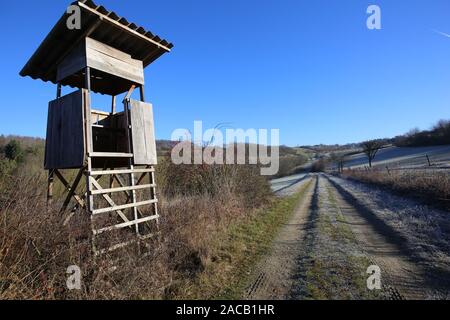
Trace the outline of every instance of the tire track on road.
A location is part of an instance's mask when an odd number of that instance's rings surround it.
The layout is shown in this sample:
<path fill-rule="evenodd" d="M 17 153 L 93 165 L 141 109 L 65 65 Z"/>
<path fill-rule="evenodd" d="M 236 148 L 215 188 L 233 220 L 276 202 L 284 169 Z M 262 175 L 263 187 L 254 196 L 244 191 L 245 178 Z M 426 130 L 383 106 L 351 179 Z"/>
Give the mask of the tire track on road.
<path fill-rule="evenodd" d="M 286 225 L 280 231 L 274 242 L 273 246 L 269 253 L 256 267 L 250 279 L 254 279 L 248 288 L 244 298 L 251 300 L 274 300 L 289 299 L 291 289 L 294 285 L 296 280 L 294 276 L 297 265 L 298 256 L 301 254 L 301 248 L 305 248 L 304 238 L 305 230 L 309 228 L 311 223 L 310 212 L 310 208 L 317 191 L 317 178 L 310 178 L 302 181 L 307 189 L 297 205 L 292 217 Z"/>
<path fill-rule="evenodd" d="M 316 241 L 317 233 L 317 224 L 319 216 L 319 175 L 315 175 L 314 192 L 310 198 L 309 205 L 307 209 L 308 213 L 304 217 L 305 221 L 303 230 L 301 235 L 302 239 L 297 247 L 292 252 L 297 254 L 295 270 L 292 279 L 292 284 L 289 293 L 289 299 L 293 300 L 297 300 L 307 296 L 307 274 L 314 258 L 314 245 Z"/>

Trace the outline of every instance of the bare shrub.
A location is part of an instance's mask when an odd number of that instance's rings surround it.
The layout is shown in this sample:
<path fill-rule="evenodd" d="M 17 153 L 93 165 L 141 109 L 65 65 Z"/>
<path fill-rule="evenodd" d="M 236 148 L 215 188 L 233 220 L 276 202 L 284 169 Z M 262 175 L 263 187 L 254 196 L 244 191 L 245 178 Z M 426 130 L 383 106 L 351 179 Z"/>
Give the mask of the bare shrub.
<path fill-rule="evenodd" d="M 161 192 L 168 197 L 175 197 L 180 195 L 187 196 L 191 196 L 206 195 L 214 197 L 218 195 L 229 194 L 241 198 L 247 208 L 256 207 L 266 203 L 271 193 L 270 187 L 267 178 L 260 175 L 258 166 L 252 165 L 175 165 L 170 160 L 165 160 L 158 166 L 158 170 Z"/>
<path fill-rule="evenodd" d="M 317 160 L 312 164 L 311 171 L 314 172 L 324 172 L 326 168 L 327 162 L 325 158 L 320 158 L 322 159 Z"/>
<path fill-rule="evenodd" d="M 256 166 L 175 166 L 164 160 L 157 170 L 161 216 L 159 238 L 149 245 L 148 255 L 140 254 L 137 246 L 132 246 L 115 254 L 95 259 L 92 255 L 89 216 L 83 211 L 78 211 L 68 226 L 64 226 L 62 217 L 58 213 L 62 199 L 56 199 L 53 207 L 47 208 L 45 190 L 46 173 L 42 171 L 32 175 L 27 172 L 1 176 L 0 209 L 0 299 L 155 299 L 183 297 L 190 283 L 204 270 L 214 254 L 215 247 L 212 245 L 219 235 L 224 232 L 231 223 L 247 218 L 254 213 L 256 208 L 267 202 L 270 189 L 266 178 L 260 176 Z M 80 266 L 83 275 L 82 290 L 68 290 L 66 284 L 66 270 L 69 265 Z"/>
<path fill-rule="evenodd" d="M 385 171 L 377 170 L 364 171 L 360 170 L 346 170 L 343 175 L 363 182 L 370 183 L 389 188 L 397 192 L 407 195 L 421 198 L 430 202 L 437 202 L 449 208 L 450 194 L 450 176 L 447 172 L 424 170 L 392 170 L 389 174 Z"/>
<path fill-rule="evenodd" d="M 291 154 L 287 154 L 289 155 L 282 156 L 280 157 L 279 162 L 279 169 L 278 174 L 274 177 L 282 177 L 294 174 L 302 165 L 306 164 L 308 160 L 306 155 L 302 154 L 297 154 L 293 155 Z"/>

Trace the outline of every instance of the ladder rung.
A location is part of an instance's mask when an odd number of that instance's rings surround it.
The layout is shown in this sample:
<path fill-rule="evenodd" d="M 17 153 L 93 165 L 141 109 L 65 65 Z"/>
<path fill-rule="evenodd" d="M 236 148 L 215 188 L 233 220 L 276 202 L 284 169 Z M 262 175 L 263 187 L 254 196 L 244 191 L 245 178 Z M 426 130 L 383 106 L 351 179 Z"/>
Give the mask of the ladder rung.
<path fill-rule="evenodd" d="M 90 158 L 91 157 L 98 158 L 104 157 L 119 158 L 132 158 L 134 154 L 130 153 L 116 153 L 98 152 L 92 152 L 94 153 L 89 153 Z"/>
<path fill-rule="evenodd" d="M 125 191 L 138 190 L 150 188 L 155 188 L 156 186 L 156 184 L 144 184 L 146 185 L 141 185 L 125 187 L 113 188 L 107 189 L 95 190 L 91 191 L 91 193 L 92 195 L 103 194 L 121 192 Z"/>
<path fill-rule="evenodd" d="M 98 110 L 91 109 L 91 113 L 95 115 L 110 116 L 113 114 L 109 112 L 106 112 Z"/>
<path fill-rule="evenodd" d="M 110 248 L 100 250 L 95 252 L 96 257 L 97 256 L 110 252 L 114 251 L 132 244 L 136 242 L 136 240 L 132 240 L 130 241 L 125 242 L 109 247 Z"/>
<path fill-rule="evenodd" d="M 92 214 L 94 215 L 104 213 L 120 210 L 126 209 L 129 208 L 133 208 L 146 205 L 157 203 L 159 201 L 156 199 L 152 200 L 144 201 L 141 202 L 133 203 L 122 205 L 104 208 L 93 210 Z"/>
<path fill-rule="evenodd" d="M 126 222 L 112 226 L 103 228 L 98 230 L 93 230 L 93 234 L 96 235 L 109 231 L 125 228 L 130 226 L 139 224 L 153 220 L 158 219 L 160 215 L 154 215 L 147 217 L 143 218 L 132 221 Z"/>
<path fill-rule="evenodd" d="M 148 168 L 150 169 L 131 169 L 117 170 L 113 170 L 93 171 L 87 173 L 91 176 L 105 175 L 122 174 L 141 173 L 145 173 L 152 172 L 156 171 L 152 168 Z"/>
<path fill-rule="evenodd" d="M 111 252 L 137 242 L 137 240 L 132 240 L 125 242 L 112 246 L 108 248 L 97 251 L 94 253 L 96 256 L 104 254 L 108 252 Z M 159 235 L 159 231 L 155 233 L 150 234 L 143 236 L 139 236 L 139 240 L 146 240 L 156 236 Z"/>

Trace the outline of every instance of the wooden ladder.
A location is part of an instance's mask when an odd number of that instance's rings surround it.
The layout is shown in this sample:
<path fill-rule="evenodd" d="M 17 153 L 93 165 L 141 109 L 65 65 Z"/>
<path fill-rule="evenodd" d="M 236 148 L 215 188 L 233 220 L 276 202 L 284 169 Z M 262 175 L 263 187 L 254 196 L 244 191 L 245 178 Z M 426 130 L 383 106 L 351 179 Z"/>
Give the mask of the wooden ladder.
<path fill-rule="evenodd" d="M 133 159 L 131 136 L 131 123 L 129 115 L 129 98 L 124 99 L 124 108 L 126 127 L 126 137 L 128 144 L 128 149 L 129 153 L 107 153 L 97 152 L 88 154 L 86 174 L 87 194 L 87 208 L 91 215 L 92 236 L 93 236 L 92 244 L 94 253 L 97 256 L 120 249 L 138 241 L 152 238 L 159 234 L 159 225 L 158 202 L 156 195 L 156 191 L 155 170 L 153 166 L 135 167 Z M 102 248 L 96 242 L 96 238 L 103 234 L 116 230 L 121 230 L 127 228 L 131 230 L 137 235 L 133 240 L 123 242 Z M 101 157 L 110 158 L 126 158 L 128 163 L 127 167 L 116 169 L 93 170 L 92 165 L 92 159 Z M 101 227 L 97 227 L 97 221 L 107 214 L 113 214 L 117 214 L 120 222 Z M 121 193 L 125 195 L 126 199 L 125 203 L 119 203 L 113 199 L 113 194 Z M 109 175 L 109 180 L 110 184 L 108 188 L 103 188 L 100 183 L 101 178 Z M 143 199 L 138 199 L 137 195 L 137 191 L 149 192 Z M 97 198 L 100 197 L 108 206 L 99 208 Z M 148 174 L 149 179 L 149 183 L 142 183 Z M 114 187 L 114 182 L 118 183 L 119 187 Z M 123 179 L 123 176 L 128 176 L 128 179 Z"/>

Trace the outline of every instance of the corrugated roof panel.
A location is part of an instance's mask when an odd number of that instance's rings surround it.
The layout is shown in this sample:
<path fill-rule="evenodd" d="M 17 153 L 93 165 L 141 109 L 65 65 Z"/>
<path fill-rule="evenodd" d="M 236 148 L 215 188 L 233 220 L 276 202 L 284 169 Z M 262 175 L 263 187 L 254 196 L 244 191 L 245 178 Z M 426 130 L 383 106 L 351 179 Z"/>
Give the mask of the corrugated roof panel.
<path fill-rule="evenodd" d="M 144 34 L 144 35 L 150 38 L 154 38 L 154 34 L 152 32 L 148 31 Z"/>
<path fill-rule="evenodd" d="M 118 20 L 121 18 L 114 12 L 110 12 L 110 14 L 108 16 L 114 20 Z"/>
<path fill-rule="evenodd" d="M 90 32 L 90 37 L 129 54 L 135 59 L 142 60 L 145 67 L 171 49 L 174 45 L 133 23 L 128 22 L 127 19 L 119 16 L 114 11 L 108 11 L 104 6 L 98 6 L 91 0 L 83 0 L 72 3 L 81 7 L 83 17 L 81 30 L 68 30 L 66 24 L 68 14 L 64 13 L 33 55 L 24 67 L 20 73 L 23 76 L 29 76 L 35 79 L 56 82 L 56 71 L 57 65 L 75 46 L 80 41 Z"/>
<path fill-rule="evenodd" d="M 108 10 L 107 11 L 105 7 L 101 6 L 96 10 L 99 12 L 104 15 L 108 15 L 110 12 Z"/>

